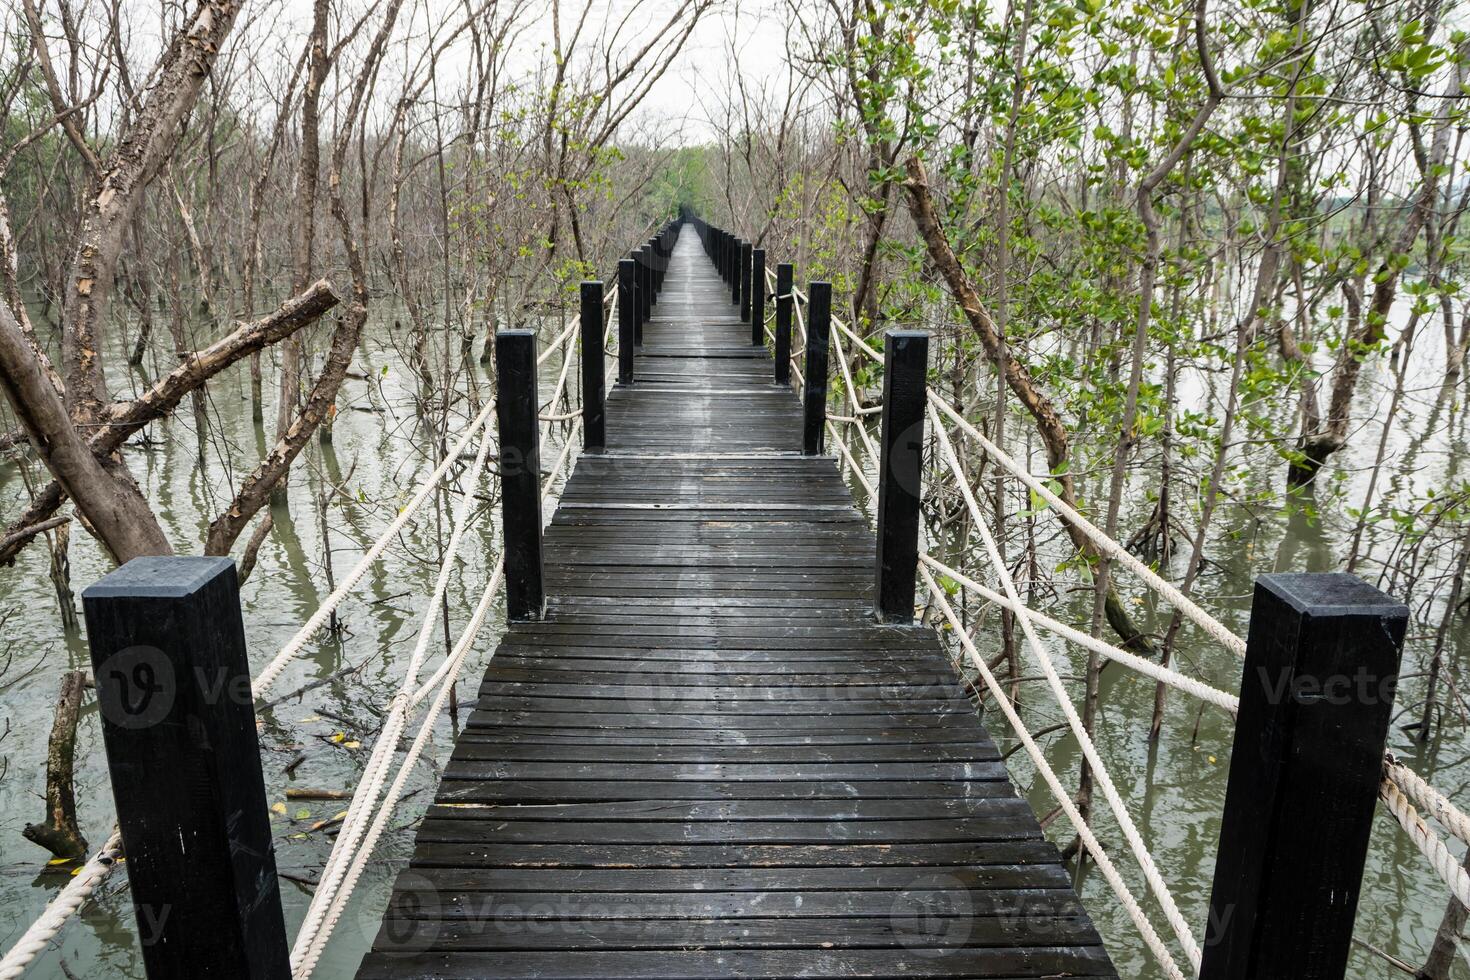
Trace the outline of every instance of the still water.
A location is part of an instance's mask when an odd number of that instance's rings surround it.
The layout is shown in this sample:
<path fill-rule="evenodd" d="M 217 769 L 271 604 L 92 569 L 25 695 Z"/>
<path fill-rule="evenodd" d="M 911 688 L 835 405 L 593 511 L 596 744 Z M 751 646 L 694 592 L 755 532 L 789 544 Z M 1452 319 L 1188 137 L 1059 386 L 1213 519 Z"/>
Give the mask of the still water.
<path fill-rule="evenodd" d="M 348 673 L 261 713 L 263 765 L 281 872 L 295 879 L 314 880 L 333 838 L 310 827 L 345 810 L 345 801 L 286 800 L 288 788 L 352 790 L 411 648 L 437 573 L 439 541 L 449 533 L 429 504 L 341 608 L 341 633 L 318 635 L 274 689 L 277 697 L 330 674 Z M 257 669 L 283 644 L 327 595 L 324 536 L 339 580 L 434 465 L 434 437 L 415 409 L 415 388 L 381 325 L 366 338 L 342 394 L 331 444 L 313 443 L 293 469 L 288 507 L 275 507 L 275 530 L 243 592 L 245 628 Z M 1173 694 L 1159 745 L 1146 740 L 1154 684 L 1116 667 L 1105 672 L 1097 741 L 1186 917 L 1203 925 L 1232 736 L 1229 718 Z M 0 708 L 10 725 L 0 749 L 8 767 L 0 784 L 0 945 L 8 947 L 65 879 L 43 869 L 45 853 L 22 838 L 21 827 L 42 816 L 43 758 L 59 673 L 89 664 L 84 638 L 61 630 L 44 547 L 33 547 L 0 576 L 0 611 L 11 666 L 0 682 Z M 1362 394 L 1357 417 L 1369 420 L 1335 465 L 1342 475 L 1311 500 L 1283 506 L 1278 493 L 1285 467 L 1271 451 L 1247 452 L 1224 500 L 1206 553 L 1212 563 L 1195 589 L 1204 607 L 1244 634 L 1252 579 L 1267 571 L 1336 569 L 1352 527 L 1345 508 L 1359 504 L 1391 378 L 1384 368 Z M 212 432 L 201 462 L 188 405 L 127 452 L 131 468 L 181 551 L 198 542 L 244 472 L 266 448 L 265 431 L 251 420 L 248 374 L 242 366 L 212 382 L 207 406 Z M 1444 909 L 1445 890 L 1394 823 L 1379 810 L 1358 919 L 1359 938 L 1414 965 L 1422 961 Z M 317 974 L 349 977 L 374 936 L 394 873 L 411 848 L 413 823 L 427 804 L 456 730 L 445 716 Z M 1457 481 L 1467 447 L 1465 414 L 1452 399 L 1437 398 L 1439 355 L 1428 349 L 1414 355 L 1425 368 L 1405 402 L 1403 432 L 1384 478 L 1405 497 Z M 28 975 L 36 977 L 142 977 L 124 874 L 111 878 Z M 95 848 L 112 826 L 111 795 L 91 701 L 78 734 L 77 790 L 84 832 Z M 1160 976 L 1102 878 L 1087 872 L 1079 882 L 1082 895 L 1123 977 Z M 497 543 L 488 482 L 449 594 L 452 630 L 457 635 L 490 569 Z M 1392 749 L 1459 801 L 1470 776 L 1470 739 L 1455 726 L 1425 749 L 1395 727 Z M 1187 628 L 1175 646 L 1181 667 L 1226 690 L 1239 688 L 1239 661 Z M 1042 608 L 1076 624 L 1088 622 L 1092 602 L 1068 570 Z M 79 528 L 73 535 L 72 580 L 77 591 L 107 572 L 110 563 Z M 1439 613 L 1420 597 L 1404 596 L 1415 608 L 1405 672 L 1418 670 Z M 1120 526 L 1133 527 L 1144 518 L 1157 473 L 1146 459 L 1137 467 Z M 2 512 L 15 513 L 39 470 L 0 465 Z M 486 623 L 460 686 L 461 702 L 470 698 L 502 623 Z M 1055 806 L 1020 753 L 1011 757 L 1013 778 L 1041 814 Z M 1040 684 L 1022 690 L 1026 717 L 1033 731 L 1060 719 Z M 1042 740 L 1065 782 L 1076 783 L 1076 744 L 1059 733 Z M 289 932 L 293 935 L 310 898 L 306 884 L 282 880 Z M 1358 949 L 1349 974 L 1358 978 L 1403 975 L 1380 957 Z M 1165 615 L 1125 575 L 1119 585 L 1145 623 L 1158 624 Z M 1051 514 L 1037 515 L 1045 566 L 1064 558 Z M 1081 677 L 1086 658 L 1047 638 L 1065 673 Z M 1138 896 L 1144 892 L 1140 874 L 1120 843 L 1111 853 Z M 1089 500 L 1104 497 L 1105 465 L 1082 485 Z M 1197 381 L 1197 404 L 1217 397 L 1218 379 Z M 1399 693 L 1401 705 L 1416 700 L 1423 680 L 1408 679 Z M 989 722 L 1003 750 L 1013 744 L 998 713 Z M 1459 664 L 1470 641 L 1456 634 L 1447 659 Z M 324 527 L 317 500 L 326 486 L 342 487 L 327 506 Z M 469 398 L 461 398 L 450 429 L 473 413 Z M 1099 817 L 1102 840 L 1121 841 L 1111 820 Z M 1049 831 L 1060 844 L 1072 835 L 1062 818 Z M 115 389 L 146 382 L 113 376 Z M 544 368 L 553 384 L 559 367 L 554 357 Z M 1374 554 L 1391 548 L 1386 534 Z M 1455 976 L 1470 978 L 1463 960 Z"/>

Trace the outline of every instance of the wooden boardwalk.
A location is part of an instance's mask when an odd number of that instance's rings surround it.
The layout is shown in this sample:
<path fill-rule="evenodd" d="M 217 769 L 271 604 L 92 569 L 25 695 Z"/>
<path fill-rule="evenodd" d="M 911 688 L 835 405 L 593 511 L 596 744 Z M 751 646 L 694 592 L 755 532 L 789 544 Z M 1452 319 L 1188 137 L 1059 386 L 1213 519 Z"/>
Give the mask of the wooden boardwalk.
<path fill-rule="evenodd" d="M 1007 774 L 932 630 L 878 625 L 871 615 L 874 538 L 831 459 L 800 456 L 801 410 L 795 395 L 772 384 L 770 357 L 756 347 L 692 229 L 684 230 L 637 360 L 635 385 L 608 396 L 608 453 L 580 458 L 545 536 L 549 606 L 545 621 L 511 626 L 494 657 L 375 942 L 358 975 L 363 978 L 1112 977 L 1116 975 L 1057 858 Z"/>

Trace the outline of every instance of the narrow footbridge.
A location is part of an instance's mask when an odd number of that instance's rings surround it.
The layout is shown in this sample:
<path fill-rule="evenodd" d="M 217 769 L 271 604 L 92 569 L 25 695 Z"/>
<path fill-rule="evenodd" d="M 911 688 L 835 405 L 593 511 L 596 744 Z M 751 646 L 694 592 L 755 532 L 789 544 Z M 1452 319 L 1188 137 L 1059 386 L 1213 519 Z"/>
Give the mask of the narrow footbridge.
<path fill-rule="evenodd" d="M 874 536 L 831 457 L 803 455 L 803 411 L 789 386 L 775 384 L 773 366 L 691 226 L 679 234 L 633 363 L 634 383 L 615 386 L 606 399 L 606 451 L 580 455 L 544 536 L 545 610 L 539 620 L 513 623 L 495 654 L 360 977 L 984 977 L 1113 976 L 1109 960 L 1027 803 L 1019 798 L 932 628 L 878 623 L 874 615 Z"/>
<path fill-rule="evenodd" d="M 763 251 L 686 213 L 620 263 L 616 284 L 582 283 L 579 315 L 539 352 L 533 331 L 496 333 L 497 399 L 480 403 L 432 472 L 292 638 L 252 674 L 233 562 L 223 558 L 137 558 L 83 593 L 98 703 L 118 826 L 0 957 L 0 980 L 12 980 L 56 954 L 58 937 L 124 855 L 149 980 L 204 977 L 307 980 L 316 972 L 391 821 L 503 593 L 509 625 L 494 652 L 383 916 L 361 924 L 374 938 L 357 977 L 502 978 L 1107 978 L 1118 974 L 1026 800 L 1020 799 L 951 658 L 962 659 L 991 721 L 1002 721 L 1164 979 L 1342 980 L 1354 948 L 1357 903 L 1378 802 L 1426 861 L 1424 878 L 1470 908 L 1470 814 L 1385 750 L 1409 610 L 1350 574 L 1276 574 L 1257 581 L 1248 637 L 1239 636 L 1094 524 L 927 385 L 928 334 L 888 329 L 880 350 L 832 314 L 830 284 L 796 288 L 789 263 L 768 272 Z M 293 941 L 288 941 L 256 731 L 293 665 L 297 694 L 327 682 L 306 661 L 330 618 L 449 478 L 462 481 L 443 561 L 414 643 Z M 1135 673 L 1234 722 L 1234 742 L 1210 894 L 1177 901 L 1166 875 L 1133 815 L 1138 787 L 1116 784 L 1063 676 L 1068 645 Z M 1092 558 L 1127 574 L 1189 624 L 1190 661 L 1223 654 L 1242 671 L 1234 692 L 1051 617 L 1025 603 L 960 457 L 983 457 L 986 479 L 1012 480 Z M 952 596 L 1011 613 L 1017 646 L 1093 779 L 1094 811 L 1076 804 L 1074 774 L 1057 772 Z M 468 526 L 489 517 L 477 501 L 494 459 L 503 540 L 472 607 L 438 630 Z M 921 547 L 921 498 L 938 488 L 968 521 L 948 565 Z M 882 372 L 882 404 L 865 404 L 854 366 Z M 542 441 L 560 426 L 556 459 L 543 459 Z M 928 623 L 914 623 L 919 582 Z"/>

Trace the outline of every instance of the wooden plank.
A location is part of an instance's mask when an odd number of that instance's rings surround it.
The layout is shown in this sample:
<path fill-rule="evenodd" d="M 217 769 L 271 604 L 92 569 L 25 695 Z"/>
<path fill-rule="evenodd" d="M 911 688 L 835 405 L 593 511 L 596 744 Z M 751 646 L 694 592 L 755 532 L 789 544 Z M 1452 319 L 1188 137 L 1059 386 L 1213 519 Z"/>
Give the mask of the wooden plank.
<path fill-rule="evenodd" d="M 364 980 L 387 980 L 399 977 L 435 978 L 442 980 L 560 978 L 567 980 L 717 980 L 734 977 L 762 980 L 845 977 L 918 978 L 986 977 L 998 980 L 1065 976 L 1074 980 L 1116 977 L 1104 952 L 1095 945 L 1021 948 L 958 950 L 943 956 L 926 955 L 911 948 L 901 950 L 837 949 L 702 951 L 672 949 L 653 957 L 643 952 L 612 950 L 573 952 L 441 953 L 433 950 L 397 953 L 375 953 L 367 959 L 359 975 Z"/>

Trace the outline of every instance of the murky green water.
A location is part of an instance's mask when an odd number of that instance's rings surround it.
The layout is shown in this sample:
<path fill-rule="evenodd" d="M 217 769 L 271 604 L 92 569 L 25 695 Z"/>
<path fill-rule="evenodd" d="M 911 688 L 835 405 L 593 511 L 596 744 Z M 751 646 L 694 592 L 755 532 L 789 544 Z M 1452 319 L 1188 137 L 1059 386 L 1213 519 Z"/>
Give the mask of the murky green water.
<path fill-rule="evenodd" d="M 290 875 L 314 879 L 332 838 L 308 827 L 345 809 L 338 801 L 284 801 L 288 786 L 351 790 L 373 741 L 382 708 L 396 689 L 436 574 L 440 529 L 429 506 L 342 608 L 341 636 L 320 635 L 278 683 L 275 696 L 351 666 L 357 671 L 262 714 L 263 763 L 269 798 L 286 806 L 275 818 L 278 867 Z M 435 463 L 425 425 L 415 413 L 413 384 L 381 328 L 370 334 L 343 391 L 332 445 L 313 444 L 293 470 L 290 509 L 276 509 L 276 531 L 244 589 L 245 624 L 255 666 L 263 664 L 324 598 L 323 526 L 314 501 L 326 482 L 344 485 L 349 499 L 329 506 L 326 523 L 339 578 Z M 1098 742 L 1186 916 L 1203 926 L 1232 735 L 1227 717 L 1174 694 L 1159 745 L 1146 739 L 1154 684 L 1115 667 L 1105 673 Z M 0 609 L 13 662 L 0 691 L 0 708 L 12 726 L 0 749 L 10 765 L 0 785 L 0 945 L 8 946 L 65 879 L 39 870 L 45 854 L 20 836 L 22 825 L 41 816 L 42 765 L 58 674 L 89 663 L 83 639 L 61 631 L 44 547 L 31 547 L 13 569 L 0 571 Z M 1336 569 L 1352 527 L 1343 507 L 1357 506 L 1377 439 L 1377 424 L 1369 421 L 1336 465 L 1347 475 L 1336 490 L 1324 488 L 1315 508 L 1255 498 L 1256 491 L 1279 489 L 1285 465 L 1268 451 L 1252 452 L 1221 510 L 1206 554 L 1213 563 L 1196 588 L 1203 605 L 1243 634 L 1252 579 L 1263 571 Z M 212 384 L 208 408 L 214 433 L 201 465 L 188 409 L 154 430 L 151 444 L 127 449 L 133 470 L 179 546 L 202 540 L 204 528 L 266 443 L 263 431 L 250 420 L 248 373 L 241 367 Z M 1379 812 L 1358 921 L 1358 937 L 1417 966 L 1445 908 L 1445 890 L 1390 818 Z M 348 976 L 375 933 L 388 888 L 455 733 L 448 718 L 441 721 L 410 789 L 323 961 L 319 976 Z M 124 874 L 112 877 L 31 976 L 141 977 Z M 1385 477 L 1405 492 L 1450 483 L 1467 451 L 1466 414 L 1451 400 L 1435 408 L 1439 357 L 1431 348 L 1415 353 L 1425 376 L 1406 401 L 1404 432 L 1429 432 L 1417 448 L 1405 440 Z M 78 734 L 78 791 L 85 833 L 95 847 L 109 834 L 113 805 L 91 705 Z M 1101 877 L 1088 873 L 1081 893 L 1124 977 L 1160 976 Z M 1456 727 L 1424 750 L 1395 727 L 1392 748 L 1458 800 L 1470 776 L 1470 740 Z M 451 626 L 458 633 L 494 559 L 493 508 L 483 501 L 450 591 Z M 1239 661 L 1186 629 L 1175 648 L 1184 668 L 1227 690 L 1239 687 Z M 97 547 L 78 529 L 72 549 L 72 580 L 77 591 L 109 570 Z M 1060 719 L 1040 684 L 1027 684 L 1024 711 L 1034 731 Z M 1121 526 L 1137 526 L 1154 473 L 1146 462 L 1138 467 Z M 502 624 L 486 623 L 460 686 L 467 699 Z M 1081 588 L 1042 606 L 1077 624 L 1088 622 L 1092 601 Z M 1014 775 L 1040 813 L 1054 806 L 1020 753 L 1012 758 Z M 0 499 L 10 514 L 25 496 L 21 466 L 0 465 Z M 1143 884 L 1110 819 L 1098 826 L 1137 895 Z M 1062 735 L 1043 739 L 1068 784 L 1076 779 L 1076 746 Z M 1371 420 L 1386 402 L 1387 370 L 1381 370 L 1360 398 L 1359 417 Z M 283 880 L 289 932 L 293 934 L 309 899 L 305 887 Z M 1359 950 L 1350 975 L 1362 978 L 1396 975 L 1384 960 Z M 1043 555 L 1054 563 L 1064 555 L 1053 517 L 1042 513 Z M 1413 629 L 1405 664 L 1417 666 L 1433 636 L 1421 627 Z M 1142 591 L 1122 572 L 1121 588 L 1156 622 Z M 1086 658 L 1052 641 L 1052 649 L 1082 675 Z M 1451 663 L 1461 662 L 1470 643 L 1463 634 L 1452 637 Z M 1416 700 L 1421 682 L 1409 678 L 1400 691 L 1400 704 Z M 1011 745 L 998 712 L 989 722 L 1003 748 Z M 1071 836 L 1061 819 L 1051 827 L 1059 842 Z M 471 408 L 463 398 L 452 416 L 462 422 Z M 1404 595 L 1427 620 L 1438 612 L 1418 608 L 1422 598 Z M 1098 500 L 1100 472 L 1084 490 Z M 306 759 L 288 775 L 286 766 L 304 752 Z"/>

